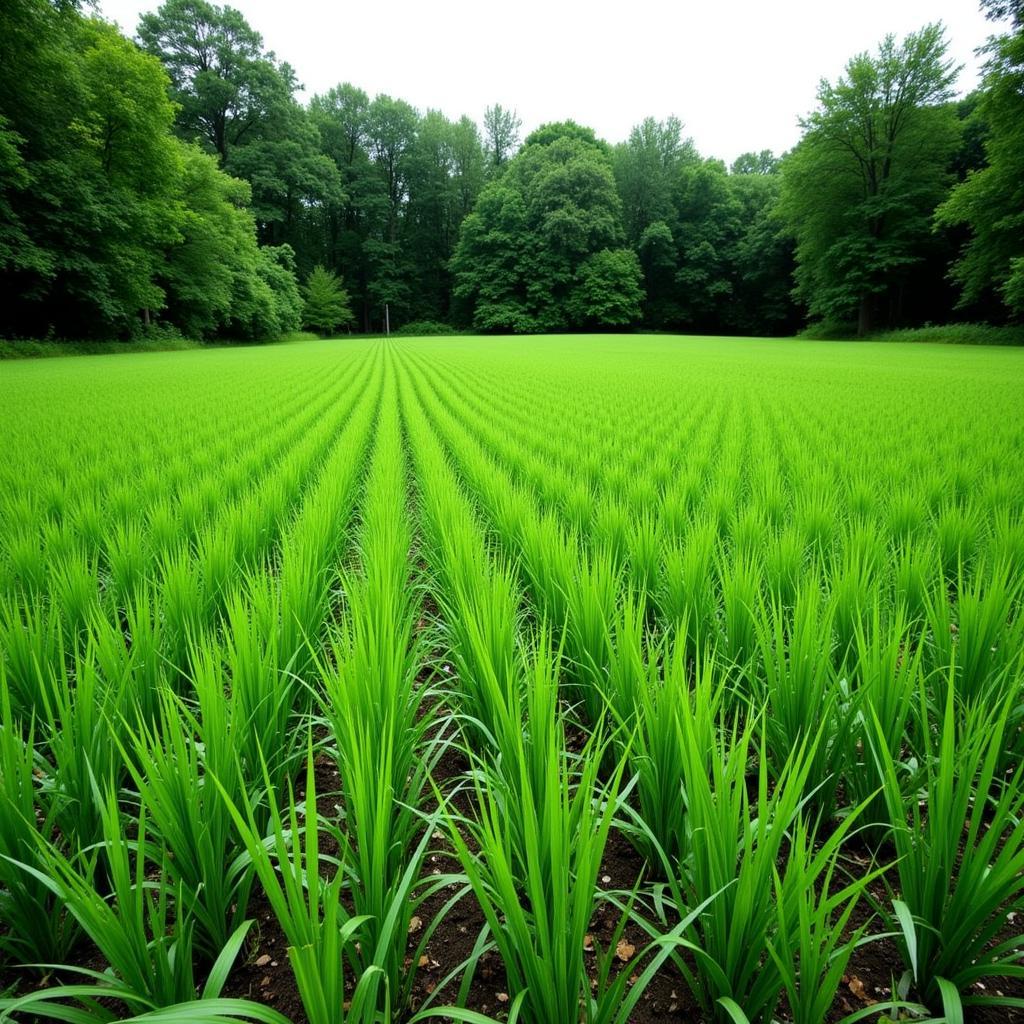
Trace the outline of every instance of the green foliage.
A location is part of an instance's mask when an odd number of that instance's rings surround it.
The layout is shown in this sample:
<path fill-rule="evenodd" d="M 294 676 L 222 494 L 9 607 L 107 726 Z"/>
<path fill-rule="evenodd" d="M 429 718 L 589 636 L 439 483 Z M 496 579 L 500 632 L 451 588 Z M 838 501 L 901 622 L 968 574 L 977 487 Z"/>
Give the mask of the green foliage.
<path fill-rule="evenodd" d="M 433 321 L 414 321 L 403 325 L 392 333 L 397 336 L 408 337 L 449 336 L 463 333 L 449 324 Z"/>
<path fill-rule="evenodd" d="M 680 322 L 697 325 L 707 324 L 731 301 L 733 290 L 730 272 L 730 248 L 740 231 L 740 208 L 721 161 L 706 160 L 684 168 L 674 184 L 673 236 L 678 242 L 677 267 L 674 280 L 677 314 Z"/>
<path fill-rule="evenodd" d="M 257 250 L 253 217 L 243 207 L 249 203 L 250 188 L 222 174 L 212 163 L 171 136 L 176 111 L 167 94 L 167 77 L 159 62 L 126 39 L 112 25 L 34 0 L 19 0 L 5 17 L 10 53 L 0 80 L 6 118 L 0 125 L 0 163 L 5 171 L 0 210 L 4 214 L 0 245 L 6 329 L 41 335 L 133 336 L 162 312 L 169 322 L 196 339 L 229 334 L 254 340 L 273 336 L 296 326 L 297 292 L 290 260 Z"/>
<path fill-rule="evenodd" d="M 324 336 L 329 336 L 342 326 L 348 327 L 354 323 L 354 317 L 349 309 L 347 293 L 343 287 L 340 277 L 330 273 L 321 266 L 317 266 L 312 271 L 304 287 L 304 302 L 302 320 L 304 326 L 317 330 Z"/>
<path fill-rule="evenodd" d="M 293 84 L 290 69 L 278 65 L 272 53 L 264 53 L 262 38 L 247 23 L 240 12 L 230 7 L 218 7 L 203 0 L 168 0 L 154 12 L 142 16 L 137 31 L 145 49 L 163 62 L 171 81 L 173 99 L 180 106 L 179 121 L 186 138 L 201 138 L 224 161 L 233 147 L 242 144 L 275 109 L 289 99 Z"/>
<path fill-rule="evenodd" d="M 488 176 L 495 177 L 501 174 L 508 161 L 514 156 L 514 152 L 519 142 L 519 134 L 522 124 L 515 110 L 509 110 L 496 103 L 485 110 L 483 121 L 485 138 L 484 151 Z"/>
<path fill-rule="evenodd" d="M 972 235 L 951 272 L 961 290 L 961 306 L 970 306 L 992 290 L 1018 319 L 1024 314 L 1024 198 L 1021 183 L 1024 178 L 1024 99 L 1021 84 L 1024 79 L 1024 33 L 1018 32 L 995 39 L 990 46 L 985 81 L 977 112 L 988 128 L 983 145 L 987 166 L 970 173 L 937 210 L 936 220 L 943 225 L 968 224 Z"/>
<path fill-rule="evenodd" d="M 585 268 L 588 260 L 605 250 L 616 250 L 622 243 L 621 208 L 606 150 L 594 143 L 592 131 L 571 124 L 546 126 L 533 134 L 499 180 L 485 187 L 474 213 L 467 218 L 452 262 L 456 296 L 471 308 L 474 327 L 481 330 L 518 332 L 551 330 L 588 321 L 623 324 L 638 314 L 639 290 L 635 262 L 612 252 Z M 595 291 L 603 285 L 613 289 L 599 298 Z"/>
<path fill-rule="evenodd" d="M 928 326 L 875 332 L 868 336 L 868 340 L 890 342 L 965 345 L 991 345 L 995 346 L 1024 345 L 1024 330 L 1015 325 L 995 326 L 983 323 L 964 323 L 936 326 Z M 824 340 L 847 339 L 855 337 L 855 328 L 849 324 L 836 324 L 827 320 L 807 327 L 799 336 L 808 340 Z"/>
<path fill-rule="evenodd" d="M 818 96 L 819 107 L 803 121 L 804 138 L 783 163 L 782 212 L 797 239 L 797 289 L 812 316 L 840 321 L 857 319 L 859 335 L 873 330 L 882 299 L 897 293 L 908 271 L 927 255 L 931 216 L 948 183 L 947 168 L 958 139 L 958 115 L 948 102 L 958 69 L 946 56 L 947 45 L 941 25 L 929 25 L 898 44 L 892 35 L 885 38 L 876 56 L 863 53 L 851 59 L 835 84 L 823 80 Z"/>
<path fill-rule="evenodd" d="M 789 292 L 793 241 L 777 214 L 780 181 L 776 161 L 769 152 L 745 155 L 729 175 L 720 161 L 700 159 L 689 140 L 681 142 L 681 125 L 674 118 L 661 125 L 649 118 L 633 130 L 629 142 L 615 149 L 615 170 L 628 235 L 641 259 L 646 293 L 644 320 L 648 326 L 712 330 L 720 326 L 743 333 L 782 333 L 796 322 Z"/>
<path fill-rule="evenodd" d="M 241 283 L 252 273 L 257 257 L 252 216 L 244 209 L 250 192 L 243 182 L 231 178 L 217 168 L 215 160 L 192 147 L 182 146 L 183 173 L 180 185 L 182 219 L 179 242 L 170 249 L 163 273 L 168 293 L 166 315 L 191 337 L 202 338 L 214 335 L 229 323 Z"/>
<path fill-rule="evenodd" d="M 540 126 L 521 145 L 517 113 L 494 103 L 479 126 L 343 83 L 300 105 L 295 71 L 277 58 L 239 11 L 204 0 L 169 0 L 139 20 L 141 50 L 104 22 L 83 17 L 79 3 L 11 0 L 0 23 L 0 331 L 11 337 L 134 337 L 144 324 L 165 323 L 194 338 L 262 340 L 288 333 L 302 321 L 297 283 L 318 267 L 344 276 L 354 320 L 364 333 L 382 329 L 387 306 L 395 323 L 435 321 L 491 332 L 529 332 L 633 326 L 748 335 L 790 334 L 801 322 L 794 294 L 813 318 L 838 325 L 859 319 L 859 332 L 950 318 L 955 297 L 944 279 L 966 224 L 973 233 L 951 273 L 974 317 L 998 319 L 1024 309 L 1024 257 L 1019 250 L 1019 32 L 992 43 L 984 89 L 957 103 L 948 102 L 955 74 L 936 26 L 852 59 L 837 84 L 822 83 L 819 109 L 804 121 L 805 138 L 783 162 L 768 151 L 743 153 L 731 166 L 699 157 L 678 118 L 646 118 L 615 148 L 572 119 Z M 623 246 L 633 249 L 643 269 L 639 310 L 635 277 Z M 992 2 L 992 17 L 1015 17 L 1015 5 Z"/>
<path fill-rule="evenodd" d="M 681 167 L 698 159 L 691 139 L 682 139 L 683 124 L 673 116 L 663 122 L 648 118 L 633 128 L 627 142 L 615 147 L 613 164 L 617 184 L 623 207 L 623 221 L 628 241 L 635 246 L 652 224 L 672 219 L 672 187 Z"/>
<path fill-rule="evenodd" d="M 129 354 L 135 352 L 164 351 L 180 351 L 194 349 L 200 346 L 197 341 L 182 337 L 173 327 L 153 324 L 151 330 L 128 341 L 104 341 L 100 340 L 56 342 L 27 339 L 0 340 L 0 359 L 41 358 L 88 354 Z"/>
<path fill-rule="evenodd" d="M 1020 1000 L 972 996 L 976 983 L 998 976 L 1024 977 L 1018 951 L 1021 936 L 1012 922 L 1009 936 L 1002 934 L 1009 913 L 1013 923 L 1024 898 L 1024 827 L 1021 823 L 1024 795 L 1020 766 L 1004 774 L 999 772 L 1000 754 L 1014 698 L 1006 697 L 989 708 L 979 704 L 957 715 L 956 686 L 949 684 L 935 739 L 922 729 L 925 802 L 903 792 L 881 721 L 875 716 L 872 751 L 884 773 L 884 791 L 897 859 L 899 888 L 893 899 L 891 923 L 898 936 L 907 971 L 903 984 L 905 990 L 912 982 L 923 1000 L 935 1011 L 963 1014 L 962 1006 L 987 1001 L 997 1005 L 1019 1005 Z"/>
<path fill-rule="evenodd" d="M 263 246 L 258 249 L 259 262 L 257 272 L 271 293 L 273 306 L 273 318 L 263 336 L 277 337 L 298 330 L 301 324 L 302 298 L 296 276 L 295 255 L 290 245 L 283 243 L 277 246 Z M 256 339 L 262 335 L 253 335 Z"/>
<path fill-rule="evenodd" d="M 626 326 L 639 320 L 643 295 L 640 265 L 635 253 L 628 249 L 604 249 L 588 257 L 577 271 L 575 286 L 568 301 L 568 310 L 573 320 L 581 325 L 605 327 Z"/>
<path fill-rule="evenodd" d="M 174 117 L 159 63 L 141 53 L 112 26 L 68 12 L 58 13 L 41 0 L 19 0 L 4 16 L 3 80 L 0 95 L 6 121 L 0 128 L 0 157 L 6 168 L 3 204 L 12 220 L 0 248 L 6 271 L 3 284 L 7 321 L 45 335 L 45 323 L 59 332 L 69 324 L 87 323 L 100 333 L 126 333 L 142 308 L 161 306 L 164 293 L 154 281 L 163 249 L 177 238 L 178 216 L 174 199 L 181 164 L 169 133 Z"/>
<path fill-rule="evenodd" d="M 481 139 L 476 125 L 466 116 L 454 123 L 436 111 L 428 111 L 418 122 L 408 158 L 408 200 L 405 206 L 402 228 L 403 245 L 410 255 L 410 274 L 416 299 L 410 306 L 415 315 L 430 319 L 445 319 L 450 304 L 451 274 L 448 264 L 455 247 L 463 219 L 472 211 L 484 182 L 485 166 Z"/>
<path fill-rule="evenodd" d="M 735 174 L 770 175 L 779 171 L 780 161 L 770 150 L 762 150 L 758 152 L 747 152 L 742 154 L 734 160 L 730 167 L 730 173 Z"/>

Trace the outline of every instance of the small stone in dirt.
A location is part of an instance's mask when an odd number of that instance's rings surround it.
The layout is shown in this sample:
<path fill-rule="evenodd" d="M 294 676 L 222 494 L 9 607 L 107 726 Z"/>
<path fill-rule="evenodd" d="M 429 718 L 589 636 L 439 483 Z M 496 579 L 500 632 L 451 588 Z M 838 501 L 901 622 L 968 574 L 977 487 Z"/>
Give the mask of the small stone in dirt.
<path fill-rule="evenodd" d="M 408 929 L 408 934 L 414 934 L 422 928 L 422 921 L 420 917 L 415 915 L 410 918 Z"/>
<path fill-rule="evenodd" d="M 267 954 L 262 954 L 256 961 L 256 967 L 264 967 L 271 963 L 271 957 Z"/>
<path fill-rule="evenodd" d="M 507 1003 L 509 1000 L 509 995 L 504 992 L 499 992 L 496 997 L 499 1003 Z"/>
<path fill-rule="evenodd" d="M 589 933 L 587 933 L 584 938 L 583 945 L 584 952 L 594 952 L 594 943 L 593 936 Z"/>
<path fill-rule="evenodd" d="M 263 988 L 269 987 L 271 980 L 269 976 L 264 976 L 259 984 Z"/>
<path fill-rule="evenodd" d="M 624 963 L 628 962 L 632 958 L 635 953 L 635 946 L 624 939 L 621 939 L 616 946 L 616 955 L 619 960 Z"/>
<path fill-rule="evenodd" d="M 610 884 L 612 880 L 610 875 L 604 874 L 601 879 L 602 884 Z"/>

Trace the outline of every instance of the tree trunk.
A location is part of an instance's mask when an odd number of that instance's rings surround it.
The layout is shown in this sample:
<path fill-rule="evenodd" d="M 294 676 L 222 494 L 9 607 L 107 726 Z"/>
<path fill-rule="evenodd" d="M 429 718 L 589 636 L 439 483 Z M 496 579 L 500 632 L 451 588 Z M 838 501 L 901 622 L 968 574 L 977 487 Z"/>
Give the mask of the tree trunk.
<path fill-rule="evenodd" d="M 858 327 L 857 331 L 858 337 L 863 337 L 870 333 L 873 328 L 874 316 L 874 306 L 872 294 L 867 292 L 861 295 L 858 317 Z"/>

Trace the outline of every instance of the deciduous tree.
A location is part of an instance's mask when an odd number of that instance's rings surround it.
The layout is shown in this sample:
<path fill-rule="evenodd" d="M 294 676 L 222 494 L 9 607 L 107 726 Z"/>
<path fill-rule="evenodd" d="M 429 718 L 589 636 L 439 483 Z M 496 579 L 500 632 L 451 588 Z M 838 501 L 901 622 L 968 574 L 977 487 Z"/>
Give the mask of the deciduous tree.
<path fill-rule="evenodd" d="M 590 129 L 568 122 L 544 126 L 530 136 L 503 176 L 483 189 L 476 211 L 467 218 L 452 263 L 455 276 L 455 295 L 468 307 L 473 324 L 480 330 L 523 331 L 552 331 L 591 323 L 630 322 L 638 317 L 640 268 L 632 253 L 624 252 L 621 207 L 611 168 L 608 146 L 598 142 Z M 609 290 L 597 301 L 596 292 L 602 282 Z"/>
<path fill-rule="evenodd" d="M 231 149 L 257 136 L 274 107 L 289 101 L 295 84 L 292 69 L 278 64 L 273 53 L 264 50 L 262 37 L 249 25 L 239 11 L 229 6 L 220 7 L 202 0 L 166 0 L 156 11 L 142 15 L 137 31 L 144 48 L 162 61 L 171 78 L 173 99 L 179 106 L 178 122 L 186 139 L 201 139 L 226 163 Z"/>
<path fill-rule="evenodd" d="M 812 316 L 838 321 L 856 320 L 861 335 L 873 329 L 880 313 L 885 320 L 898 319 L 901 288 L 909 269 L 924 258 L 933 241 L 930 218 L 949 184 L 948 165 L 959 135 L 955 108 L 948 102 L 958 69 L 947 56 L 947 44 L 942 26 L 936 23 L 908 36 L 901 44 L 888 35 L 874 56 L 864 52 L 849 60 L 845 73 L 834 84 L 823 80 L 818 91 L 819 108 L 803 120 L 804 137 L 784 163 L 782 208 L 797 239 L 797 287 Z"/>
<path fill-rule="evenodd" d="M 522 123 L 515 110 L 507 110 L 499 104 L 494 104 L 486 109 L 484 116 L 484 148 L 486 156 L 487 172 L 490 177 L 498 176 L 512 157 L 518 145 Z"/>
<path fill-rule="evenodd" d="M 1003 17 L 1014 14 L 1017 31 L 995 39 L 990 47 L 984 86 L 977 113 L 988 127 L 983 149 L 988 166 L 970 173 L 938 210 L 937 221 L 944 225 L 967 224 L 972 235 L 952 269 L 952 276 L 961 288 L 961 306 L 967 306 L 983 298 L 989 292 L 994 292 L 1015 316 L 1024 316 L 1024 17 L 1020 4 L 986 4 Z"/>
<path fill-rule="evenodd" d="M 683 139 L 681 121 L 674 116 L 662 122 L 649 117 L 632 129 L 628 141 L 615 147 L 613 163 L 616 181 L 623 208 L 624 227 L 630 244 L 637 245 L 648 227 L 658 221 L 669 221 L 672 209 L 672 190 L 682 165 L 699 160 L 691 139 Z"/>

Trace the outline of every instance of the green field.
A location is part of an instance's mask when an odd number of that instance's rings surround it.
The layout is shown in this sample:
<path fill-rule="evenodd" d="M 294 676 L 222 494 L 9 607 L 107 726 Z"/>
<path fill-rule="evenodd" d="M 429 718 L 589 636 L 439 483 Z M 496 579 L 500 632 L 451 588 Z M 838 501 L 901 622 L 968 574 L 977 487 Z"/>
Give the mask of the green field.
<path fill-rule="evenodd" d="M 555 1024 L 667 1020 L 808 1024 L 902 1013 L 907 1020 L 1024 1020 L 1024 350 L 976 347 L 608 335 L 325 341 L 278 346 L 15 362 L 0 365 L 0 1017 L 103 1022 L 175 1007 L 152 1021 L 383 1021 L 431 1014 Z"/>

